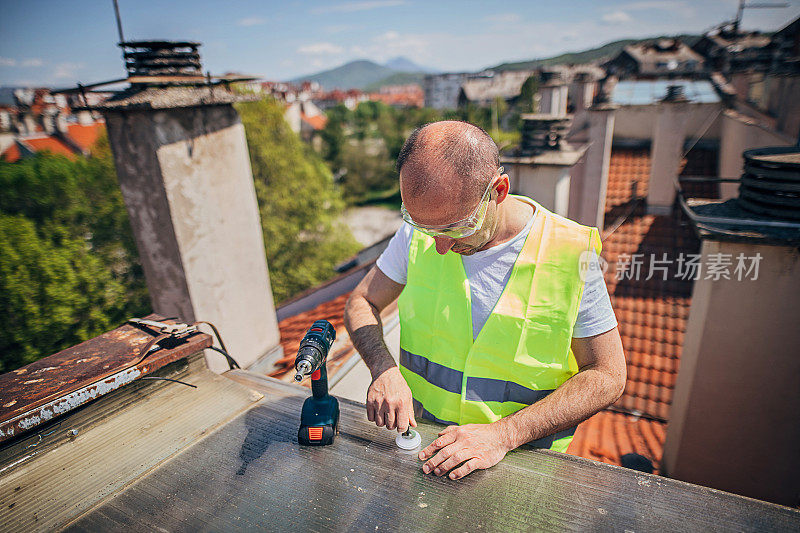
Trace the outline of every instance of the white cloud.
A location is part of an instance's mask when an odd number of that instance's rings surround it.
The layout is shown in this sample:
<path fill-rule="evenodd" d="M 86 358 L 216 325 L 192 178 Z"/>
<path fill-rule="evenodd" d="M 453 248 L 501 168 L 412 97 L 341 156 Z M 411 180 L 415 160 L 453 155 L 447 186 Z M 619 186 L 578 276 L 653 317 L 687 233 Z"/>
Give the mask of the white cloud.
<path fill-rule="evenodd" d="M 521 17 L 515 13 L 503 13 L 499 14 L 493 15 L 486 17 L 487 21 L 497 24 L 512 24 L 520 21 Z"/>
<path fill-rule="evenodd" d="M 237 23 L 239 26 L 248 27 L 262 25 L 267 21 L 265 19 L 258 17 L 247 17 L 238 20 Z"/>
<path fill-rule="evenodd" d="M 83 68 L 84 65 L 81 63 L 63 62 L 56 65 L 56 68 L 53 74 L 53 78 L 59 79 L 70 78 L 74 79 L 77 78 L 77 71 Z"/>
<path fill-rule="evenodd" d="M 331 34 L 341 33 L 353 29 L 353 26 L 349 25 L 331 25 L 323 27 L 323 31 L 326 33 Z"/>
<path fill-rule="evenodd" d="M 430 50 L 434 49 L 431 39 L 434 34 L 430 35 L 422 34 L 402 34 L 393 30 L 374 36 L 371 40 L 349 47 L 348 51 L 352 56 L 367 58 L 380 62 L 399 56 L 409 57 L 413 60 L 423 62 L 429 58 Z"/>
<path fill-rule="evenodd" d="M 631 22 L 634 19 L 624 11 L 615 11 L 613 12 L 607 13 L 602 16 L 602 20 L 607 23 L 612 24 L 619 24 Z"/>
<path fill-rule="evenodd" d="M 391 7 L 403 5 L 407 2 L 403 0 L 374 0 L 372 1 L 351 2 L 312 9 L 310 13 L 317 14 L 321 14 L 337 12 L 350 12 L 363 11 L 386 7 Z"/>
<path fill-rule="evenodd" d="M 668 11 L 672 14 L 679 14 L 685 17 L 690 17 L 695 15 L 696 11 L 694 7 L 686 1 L 682 0 L 676 1 L 654 1 L 644 0 L 625 3 L 616 6 L 617 9 L 623 12 L 626 11 Z"/>
<path fill-rule="evenodd" d="M 298 47 L 298 53 L 309 55 L 334 55 L 341 54 L 344 50 L 342 47 L 328 42 L 321 42 Z"/>
<path fill-rule="evenodd" d="M 22 60 L 18 60 L 13 58 L 0 57 L 0 66 L 7 67 L 39 67 L 43 65 L 43 61 L 39 58 L 27 58 Z"/>

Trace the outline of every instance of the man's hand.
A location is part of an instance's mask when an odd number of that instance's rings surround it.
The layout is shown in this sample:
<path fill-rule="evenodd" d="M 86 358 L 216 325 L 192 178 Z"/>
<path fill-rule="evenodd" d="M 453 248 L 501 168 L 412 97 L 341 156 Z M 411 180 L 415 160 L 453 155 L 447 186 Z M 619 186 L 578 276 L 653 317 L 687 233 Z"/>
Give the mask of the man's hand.
<path fill-rule="evenodd" d="M 398 367 L 394 366 L 384 371 L 374 379 L 368 389 L 366 405 L 368 420 L 375 422 L 378 427 L 384 426 L 389 430 L 397 429 L 402 432 L 406 431 L 410 424 L 413 428 L 417 426 L 413 413 L 412 394 Z"/>
<path fill-rule="evenodd" d="M 469 424 L 461 426 L 449 426 L 439 433 L 439 437 L 426 448 L 420 452 L 419 459 L 424 460 L 431 458 L 422 466 L 425 474 L 432 472 L 438 477 L 451 470 L 449 477 L 454 480 L 462 478 L 474 470 L 490 468 L 502 460 L 506 454 L 511 449 L 501 434 L 501 428 L 496 424 Z"/>

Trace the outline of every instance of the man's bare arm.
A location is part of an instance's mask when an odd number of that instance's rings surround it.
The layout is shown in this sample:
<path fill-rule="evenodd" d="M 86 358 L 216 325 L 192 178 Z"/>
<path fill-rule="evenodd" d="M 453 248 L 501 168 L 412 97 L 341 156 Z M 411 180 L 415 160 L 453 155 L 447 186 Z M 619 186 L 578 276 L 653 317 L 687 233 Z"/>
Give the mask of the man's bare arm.
<path fill-rule="evenodd" d="M 489 468 L 501 460 L 507 452 L 523 444 L 574 426 L 615 401 L 623 394 L 626 380 L 626 365 L 618 329 L 614 328 L 608 332 L 591 337 L 572 340 L 572 349 L 580 370 L 550 394 L 541 400 L 491 424 L 472 424 L 461 426 L 449 426 L 443 430 L 435 441 L 419 454 L 421 460 L 429 459 L 423 466 L 423 471 L 441 475 L 453 469 L 450 475 L 451 479 L 458 479 L 479 468 Z"/>
<path fill-rule="evenodd" d="M 345 306 L 344 322 L 355 348 L 361 355 L 371 372 L 373 379 L 388 368 L 396 365 L 384 341 L 380 312 L 397 298 L 403 290 L 404 286 L 393 281 L 380 271 L 377 267 L 373 267 L 353 291 Z"/>
<path fill-rule="evenodd" d="M 369 369 L 372 376 L 372 382 L 367 392 L 366 406 L 368 419 L 380 426 L 405 431 L 409 425 L 416 426 L 413 411 L 411 392 L 385 343 L 380 313 L 385 307 L 398 298 L 404 287 L 390 279 L 374 266 L 352 293 L 345 307 L 344 322 L 354 346 Z"/>
<path fill-rule="evenodd" d="M 508 446 L 513 449 L 523 444 L 572 427 L 585 420 L 617 400 L 624 391 L 626 380 L 626 364 L 618 328 L 615 328 L 605 333 L 585 338 L 576 338 L 572 340 L 572 349 L 580 370 L 545 398 L 498 421 L 508 441 Z"/>

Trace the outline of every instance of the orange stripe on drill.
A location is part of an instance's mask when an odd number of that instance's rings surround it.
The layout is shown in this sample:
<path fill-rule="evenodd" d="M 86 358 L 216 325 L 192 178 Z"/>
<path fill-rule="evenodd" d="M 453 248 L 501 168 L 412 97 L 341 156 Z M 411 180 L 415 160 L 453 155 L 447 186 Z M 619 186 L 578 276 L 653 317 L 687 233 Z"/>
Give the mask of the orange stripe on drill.
<path fill-rule="evenodd" d="M 311 379 L 314 380 L 319 380 L 321 376 L 321 370 L 318 369 L 312 373 Z"/>
<path fill-rule="evenodd" d="M 309 440 L 321 440 L 322 438 L 323 432 L 323 428 L 321 427 L 309 427 L 308 430 Z"/>

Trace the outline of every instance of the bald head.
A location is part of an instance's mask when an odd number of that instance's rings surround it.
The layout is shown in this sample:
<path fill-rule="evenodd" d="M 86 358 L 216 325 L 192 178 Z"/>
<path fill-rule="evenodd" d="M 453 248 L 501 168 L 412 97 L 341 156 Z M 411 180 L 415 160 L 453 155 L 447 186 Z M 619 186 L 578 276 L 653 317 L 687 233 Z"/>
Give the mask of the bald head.
<path fill-rule="evenodd" d="M 480 198 L 499 167 L 499 153 L 496 145 L 489 135 L 482 129 L 469 123 L 457 121 L 442 121 L 427 124 L 413 131 L 405 143 L 398 157 L 397 170 L 402 173 L 402 187 L 404 196 L 419 197 L 433 187 L 451 197 L 463 201 Z"/>

